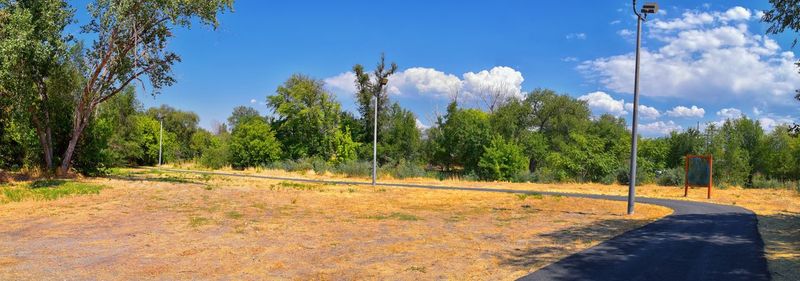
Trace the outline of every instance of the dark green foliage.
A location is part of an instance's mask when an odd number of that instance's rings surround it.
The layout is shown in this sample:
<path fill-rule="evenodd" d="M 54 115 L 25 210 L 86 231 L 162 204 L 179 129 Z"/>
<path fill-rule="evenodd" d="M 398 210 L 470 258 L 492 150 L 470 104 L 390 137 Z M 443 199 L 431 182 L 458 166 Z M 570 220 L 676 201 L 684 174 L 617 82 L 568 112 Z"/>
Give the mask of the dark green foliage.
<path fill-rule="evenodd" d="M 435 138 L 436 146 L 433 158 L 433 163 L 442 165 L 447 168 L 461 167 L 466 172 L 471 172 L 476 170 L 480 158 L 484 151 L 484 147 L 489 144 L 491 135 L 491 127 L 489 124 L 489 114 L 476 109 L 458 109 L 455 104 L 451 104 L 448 108 L 448 113 L 439 123 L 440 130 L 436 136 L 431 136 Z"/>
<path fill-rule="evenodd" d="M 266 166 L 280 158 L 281 152 L 280 142 L 275 137 L 274 132 L 266 121 L 259 119 L 251 119 L 246 122 L 238 124 L 234 129 L 231 135 L 230 151 L 231 155 L 231 163 L 235 168 L 258 167 Z"/>
<path fill-rule="evenodd" d="M 198 126 L 199 118 L 196 113 L 192 112 L 184 111 L 179 110 L 167 105 L 162 105 L 157 108 L 151 108 L 146 111 L 147 115 L 154 119 L 163 121 L 164 128 L 175 135 L 178 146 L 176 151 L 173 152 L 176 160 L 190 160 L 196 157 L 196 152 L 191 149 L 191 142 L 193 134 L 198 131 Z"/>
<path fill-rule="evenodd" d="M 506 141 L 502 137 L 496 136 L 492 140 L 483 153 L 479 160 L 477 172 L 482 179 L 489 180 L 511 181 L 520 174 L 525 173 L 528 169 L 528 158 L 524 156 L 521 148 L 516 144 Z"/>
<path fill-rule="evenodd" d="M 231 116 L 227 118 L 229 128 L 232 130 L 239 124 L 249 121 L 250 119 L 263 118 L 257 110 L 251 107 L 243 106 L 238 106 L 233 109 Z"/>
<path fill-rule="evenodd" d="M 395 103 L 389 109 L 389 116 L 388 123 L 384 130 L 383 138 L 379 143 L 378 151 L 380 156 L 380 164 L 393 163 L 398 163 L 402 161 L 409 162 L 418 162 L 421 148 L 421 135 L 419 130 L 416 125 L 416 118 L 413 113 L 405 109 L 401 108 L 399 104 Z"/>

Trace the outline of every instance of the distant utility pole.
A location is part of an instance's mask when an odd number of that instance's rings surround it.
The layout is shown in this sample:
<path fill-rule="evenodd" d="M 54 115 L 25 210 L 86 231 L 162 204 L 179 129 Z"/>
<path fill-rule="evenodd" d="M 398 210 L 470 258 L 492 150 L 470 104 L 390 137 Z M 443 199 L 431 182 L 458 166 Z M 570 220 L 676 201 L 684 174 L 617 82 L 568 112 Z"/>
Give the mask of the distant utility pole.
<path fill-rule="evenodd" d="M 373 140 L 373 158 L 372 181 L 372 185 L 376 187 L 377 169 L 377 131 L 378 109 L 378 100 L 384 89 L 389 79 L 383 78 L 378 82 L 380 83 L 378 91 L 374 94 L 374 114 L 373 119 L 374 123 Z"/>
<path fill-rule="evenodd" d="M 632 132 L 631 134 L 632 142 L 630 162 L 630 166 L 629 189 L 627 214 L 631 215 L 634 213 L 637 164 L 638 122 L 639 92 L 640 53 L 642 22 L 646 20 L 647 14 L 652 14 L 658 12 L 658 5 L 655 3 L 647 3 L 641 8 L 641 13 L 637 11 L 636 0 L 633 0 L 633 11 L 637 18 L 637 35 L 635 57 L 635 70 L 634 93 L 634 99 L 632 125 Z"/>
<path fill-rule="evenodd" d="M 159 151 L 158 166 L 161 166 L 162 164 L 162 151 L 163 133 L 163 118 L 160 118 L 160 128 L 159 147 Z"/>

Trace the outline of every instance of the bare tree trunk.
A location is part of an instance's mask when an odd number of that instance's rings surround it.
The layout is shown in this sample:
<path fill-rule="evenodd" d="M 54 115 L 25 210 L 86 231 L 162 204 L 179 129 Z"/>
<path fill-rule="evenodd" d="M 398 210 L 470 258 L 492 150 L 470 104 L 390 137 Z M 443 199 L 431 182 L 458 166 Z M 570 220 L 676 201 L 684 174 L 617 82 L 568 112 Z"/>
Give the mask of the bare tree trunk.
<path fill-rule="evenodd" d="M 88 119 L 89 113 L 83 113 L 83 102 L 80 102 L 78 107 L 76 107 L 75 111 L 75 115 L 73 123 L 73 127 L 70 140 L 62 158 L 62 162 L 57 172 L 59 176 L 66 176 L 70 169 L 73 156 L 83 131 L 88 123 Z M 86 111 L 91 112 L 91 107 Z"/>
<path fill-rule="evenodd" d="M 54 168 L 52 138 L 51 121 L 48 103 L 49 105 L 49 99 L 46 86 L 41 80 L 37 85 L 38 87 L 40 102 L 39 113 L 31 109 L 32 118 L 42 149 L 46 169 L 48 174 L 52 172 Z M 40 112 L 44 114 L 44 122 L 38 117 Z"/>

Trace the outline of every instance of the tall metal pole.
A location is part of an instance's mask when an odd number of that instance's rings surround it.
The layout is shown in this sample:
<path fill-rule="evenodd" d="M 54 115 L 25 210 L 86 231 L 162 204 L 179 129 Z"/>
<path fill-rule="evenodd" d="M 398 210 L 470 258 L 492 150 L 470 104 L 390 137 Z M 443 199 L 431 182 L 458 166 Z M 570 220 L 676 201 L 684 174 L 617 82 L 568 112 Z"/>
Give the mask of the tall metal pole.
<path fill-rule="evenodd" d="M 159 147 L 159 151 L 158 166 L 161 166 L 162 164 L 162 150 L 163 132 L 163 120 L 164 119 L 160 120 L 160 128 Z"/>
<path fill-rule="evenodd" d="M 378 100 L 379 96 L 376 95 L 374 99 L 374 113 L 373 118 L 374 122 L 373 141 L 373 162 L 372 185 L 374 186 L 376 185 L 377 163 L 377 130 L 378 108 Z"/>
<path fill-rule="evenodd" d="M 629 188 L 627 213 L 630 215 L 634 213 L 636 176 L 637 168 L 637 162 L 638 124 L 639 89 L 639 78 L 640 56 L 641 32 L 642 16 L 637 13 L 637 38 L 636 43 L 635 66 L 634 98 L 633 110 L 632 129 L 631 137 L 632 141 L 630 164 L 630 169 Z M 636 9 L 634 1 L 634 11 Z"/>

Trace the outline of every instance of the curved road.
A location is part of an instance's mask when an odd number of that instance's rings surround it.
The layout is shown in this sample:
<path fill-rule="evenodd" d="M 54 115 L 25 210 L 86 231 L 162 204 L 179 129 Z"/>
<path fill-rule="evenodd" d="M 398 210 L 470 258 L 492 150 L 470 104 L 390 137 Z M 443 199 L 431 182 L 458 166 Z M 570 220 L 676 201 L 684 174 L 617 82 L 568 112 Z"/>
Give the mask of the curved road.
<path fill-rule="evenodd" d="M 519 279 L 524 280 L 747 280 L 770 280 L 763 248 L 763 242 L 758 231 L 756 215 L 751 211 L 740 207 L 688 201 L 648 198 L 638 197 L 637 202 L 664 206 L 675 210 L 672 214 L 640 228 L 629 231 L 581 252 L 574 254 Z M 617 196 L 484 188 L 450 187 L 427 185 L 378 183 L 382 186 L 452 190 L 516 193 L 534 192 L 544 194 L 608 200 L 625 201 L 627 197 Z M 371 184 L 363 182 L 313 180 L 309 179 L 170 169 L 162 169 L 168 171 L 297 181 L 366 185 Z"/>

